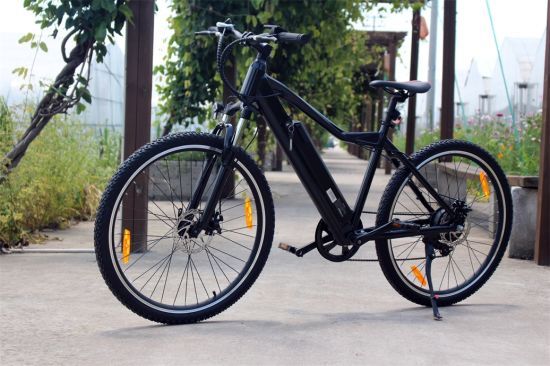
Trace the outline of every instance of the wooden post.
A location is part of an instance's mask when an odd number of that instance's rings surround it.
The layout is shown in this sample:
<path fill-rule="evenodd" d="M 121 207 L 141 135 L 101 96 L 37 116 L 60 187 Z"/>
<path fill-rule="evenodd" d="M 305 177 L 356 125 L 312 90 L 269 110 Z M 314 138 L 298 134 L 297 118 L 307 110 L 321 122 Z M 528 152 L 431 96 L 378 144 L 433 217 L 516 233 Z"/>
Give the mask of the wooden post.
<path fill-rule="evenodd" d="M 443 44 L 443 62 L 442 95 L 440 130 L 440 135 L 441 139 L 449 139 L 453 138 L 454 117 L 454 91 L 455 61 L 456 19 L 456 0 L 446 0 L 444 3 L 444 21 Z"/>
<path fill-rule="evenodd" d="M 536 233 L 535 248 L 535 260 L 538 265 L 550 266 L 550 89 L 550 32 L 546 31 L 546 45 L 545 66 L 544 81 L 543 116 L 541 138 L 541 143 L 539 176 Z M 549 0 L 547 12 L 547 24 L 550 23 L 550 0 Z"/>
<path fill-rule="evenodd" d="M 124 149 L 124 160 L 136 150 L 150 141 L 153 56 L 154 10 L 154 0 L 129 1 L 128 3 L 133 13 L 133 23 L 128 22 L 126 28 L 126 71 L 125 104 Z M 123 202 L 122 216 L 123 229 L 129 229 L 132 237 L 132 252 L 139 252 L 147 250 L 146 237 L 147 239 L 148 176 L 144 174 L 134 180 L 136 184 L 129 188 Z"/>
<path fill-rule="evenodd" d="M 416 10 L 413 12 L 412 27 L 411 56 L 410 67 L 410 80 L 416 80 L 418 73 L 419 41 L 420 25 L 421 19 L 420 10 Z M 406 134 L 406 148 L 405 150 L 406 154 L 412 154 L 414 150 L 416 115 L 416 95 L 409 97 L 408 106 Z"/>
<path fill-rule="evenodd" d="M 276 146 L 274 162 L 272 166 L 272 171 L 282 171 L 283 159 L 283 152 L 282 148 L 278 142 L 276 142 Z"/>

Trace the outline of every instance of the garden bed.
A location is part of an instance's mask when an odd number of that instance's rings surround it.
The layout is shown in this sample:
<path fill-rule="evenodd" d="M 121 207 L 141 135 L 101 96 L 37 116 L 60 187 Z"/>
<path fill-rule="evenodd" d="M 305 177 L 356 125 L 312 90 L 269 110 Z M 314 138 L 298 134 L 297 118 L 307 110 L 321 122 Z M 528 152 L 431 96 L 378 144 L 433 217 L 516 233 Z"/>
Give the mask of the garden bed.
<path fill-rule="evenodd" d="M 512 190 L 512 198 L 514 210 L 513 217 L 513 226 L 508 249 L 510 258 L 533 259 L 534 255 L 536 228 L 536 224 L 538 189 L 539 178 L 535 176 L 508 176 L 508 180 Z"/>

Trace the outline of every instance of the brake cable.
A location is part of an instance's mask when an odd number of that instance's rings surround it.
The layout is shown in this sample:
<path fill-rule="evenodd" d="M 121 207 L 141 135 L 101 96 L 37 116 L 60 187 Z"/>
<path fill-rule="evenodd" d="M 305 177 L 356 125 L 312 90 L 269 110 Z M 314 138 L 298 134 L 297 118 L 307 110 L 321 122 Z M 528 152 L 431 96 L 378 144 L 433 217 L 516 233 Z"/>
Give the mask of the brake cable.
<path fill-rule="evenodd" d="M 224 66 L 233 48 L 238 44 L 246 44 L 250 38 L 248 37 L 254 33 L 248 32 L 243 33 L 242 37 L 231 42 L 222 49 L 223 45 L 223 40 L 227 28 L 224 28 L 223 32 L 222 32 L 218 41 L 217 54 L 217 63 L 218 71 L 223 82 L 230 90 L 233 95 L 257 112 L 257 108 L 250 105 L 258 99 L 278 96 L 282 95 L 279 93 L 275 93 L 267 95 L 250 97 L 241 93 L 230 83 L 225 74 L 224 70 Z"/>

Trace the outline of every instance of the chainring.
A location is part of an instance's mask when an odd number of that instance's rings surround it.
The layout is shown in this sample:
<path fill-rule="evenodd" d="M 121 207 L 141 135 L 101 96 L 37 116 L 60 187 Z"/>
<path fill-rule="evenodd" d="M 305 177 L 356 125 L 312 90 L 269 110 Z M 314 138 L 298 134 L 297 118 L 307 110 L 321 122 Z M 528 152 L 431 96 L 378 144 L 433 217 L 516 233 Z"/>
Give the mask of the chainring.
<path fill-rule="evenodd" d="M 334 242 L 332 235 L 329 231 L 326 223 L 322 220 L 320 220 L 315 231 L 315 239 L 317 246 L 317 248 L 322 257 L 333 262 L 340 262 L 348 260 L 355 255 L 359 248 L 359 245 L 340 245 Z"/>

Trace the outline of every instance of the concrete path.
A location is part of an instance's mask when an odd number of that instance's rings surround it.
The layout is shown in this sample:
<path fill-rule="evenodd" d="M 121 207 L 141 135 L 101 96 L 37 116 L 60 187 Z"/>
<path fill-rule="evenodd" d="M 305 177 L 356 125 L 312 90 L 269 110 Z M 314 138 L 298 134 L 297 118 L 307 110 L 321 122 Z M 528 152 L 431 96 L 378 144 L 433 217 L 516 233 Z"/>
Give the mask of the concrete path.
<path fill-rule="evenodd" d="M 505 259 L 490 281 L 476 294 L 459 305 L 442 309 L 444 322 L 433 322 L 430 309 L 417 306 L 404 299 L 390 287 L 376 263 L 329 263 L 313 252 L 303 258 L 297 258 L 275 248 L 280 241 L 302 244 L 311 241 L 319 216 L 291 169 L 285 166 L 285 171 L 267 173 L 274 194 L 276 207 L 276 232 L 273 250 L 262 275 L 248 293 L 230 309 L 209 321 L 189 326 L 165 326 L 152 323 L 133 314 L 118 302 L 105 286 L 97 268 L 93 254 L 16 254 L 0 257 L 0 365 L 118 365 L 251 364 L 312 365 L 324 364 L 459 365 L 485 364 L 496 365 L 550 365 L 550 268 L 539 267 L 528 261 Z M 353 199 L 367 163 L 354 158 L 339 150 L 331 150 L 323 156 L 348 199 Z M 48 234 L 61 239 L 48 242 L 45 247 L 92 248 L 92 223 L 81 223 L 68 230 Z M 388 178 L 380 171 L 367 204 L 367 210 L 375 210 Z M 374 247 L 366 245 L 356 257 L 375 258 Z"/>

